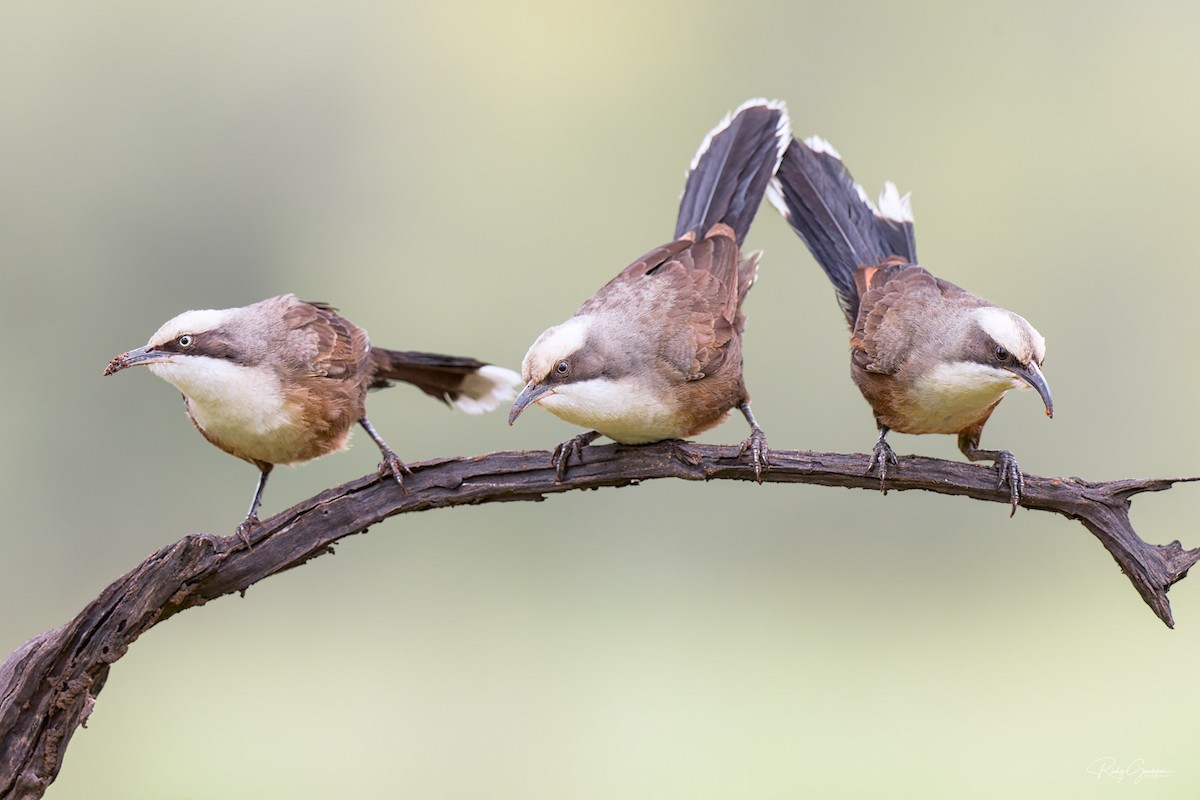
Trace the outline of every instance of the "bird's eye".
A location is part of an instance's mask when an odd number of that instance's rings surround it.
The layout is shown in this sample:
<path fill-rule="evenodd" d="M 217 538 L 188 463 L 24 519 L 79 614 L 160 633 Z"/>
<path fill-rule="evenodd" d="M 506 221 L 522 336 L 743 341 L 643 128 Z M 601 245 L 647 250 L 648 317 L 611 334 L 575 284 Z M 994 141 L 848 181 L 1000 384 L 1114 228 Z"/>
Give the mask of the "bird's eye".
<path fill-rule="evenodd" d="M 998 346 L 995 351 L 996 358 L 1001 362 L 1005 362 L 1009 360 L 1010 356 L 1009 352 L 1002 346 Z"/>
<path fill-rule="evenodd" d="M 194 337 L 189 334 L 184 334 L 177 338 L 177 344 L 182 348 L 189 348 L 194 342 Z"/>
<path fill-rule="evenodd" d="M 569 370 L 569 365 L 566 360 L 562 360 L 557 363 L 555 370 L 558 375 L 566 375 Z"/>

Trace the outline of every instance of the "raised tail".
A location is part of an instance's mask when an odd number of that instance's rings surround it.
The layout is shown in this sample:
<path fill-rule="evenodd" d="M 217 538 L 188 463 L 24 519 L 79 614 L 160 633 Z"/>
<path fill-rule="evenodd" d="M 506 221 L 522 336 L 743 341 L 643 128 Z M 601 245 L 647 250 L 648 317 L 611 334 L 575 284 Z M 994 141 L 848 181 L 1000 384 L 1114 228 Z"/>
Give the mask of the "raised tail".
<path fill-rule="evenodd" d="M 852 327 L 857 316 L 859 301 L 854 278 L 855 268 L 865 265 L 872 266 L 899 259 L 907 263 L 917 264 L 911 205 L 907 194 L 901 197 L 894 184 L 887 182 L 877 208 L 843 165 L 840 155 L 828 142 L 814 136 L 804 141 L 792 140 L 768 191 L 768 197 L 806 244 L 833 284 L 841 307 Z"/>
<path fill-rule="evenodd" d="M 389 387 L 394 380 L 412 384 L 427 394 L 467 413 L 476 414 L 490 411 L 514 398 L 516 387 L 522 383 L 520 376 L 511 370 L 469 358 L 414 352 L 394 351 L 372 346 L 370 353 L 374 369 L 371 389 Z"/>
<path fill-rule="evenodd" d="M 789 120 L 785 105 L 779 101 L 753 99 L 744 103 L 734 112 L 726 117 L 704 139 L 690 167 L 680 207 L 675 235 L 676 240 L 691 232 L 701 238 L 713 225 L 723 222 L 732 228 L 740 245 L 745 237 L 791 137 Z"/>

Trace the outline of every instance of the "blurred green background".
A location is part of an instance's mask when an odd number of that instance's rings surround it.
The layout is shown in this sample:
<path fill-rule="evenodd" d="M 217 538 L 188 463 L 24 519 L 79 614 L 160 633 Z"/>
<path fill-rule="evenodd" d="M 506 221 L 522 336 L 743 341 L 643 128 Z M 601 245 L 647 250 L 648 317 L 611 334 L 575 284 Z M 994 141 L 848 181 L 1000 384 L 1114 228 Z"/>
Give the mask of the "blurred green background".
<path fill-rule="evenodd" d="M 1028 473 L 1102 478 L 1195 475 L 1196 187 L 1200 185 L 1200 6 L 1189 3 L 616 3 L 6 3 L 0 10 L 0 336 L 8 344 L 0 454 L 3 554 L 0 559 L 0 652 L 67 620 L 107 584 L 154 550 L 192 531 L 231 533 L 253 489 L 254 469 L 214 450 L 191 429 L 175 391 L 143 370 L 102 380 L 102 367 L 183 309 L 241 305 L 284 291 L 334 303 L 384 346 L 472 355 L 517 367 L 528 345 L 633 258 L 670 237 L 685 168 L 701 138 L 728 109 L 755 95 L 787 100 L 796 133 L 826 136 L 873 195 L 889 177 L 912 192 L 923 264 L 1029 319 L 1045 334 L 1057 418 L 1047 422 L 1033 393 L 1013 394 L 988 424 L 983 445 L 1012 448 Z M 50 798 L 435 797 L 439 798 L 1196 796 L 1200 577 L 1171 592 L 1179 629 L 1165 629 L 1083 527 L 1057 517 L 934 495 L 661 481 L 634 488 L 407 516 L 341 543 L 337 554 L 171 620 L 143 637 L 115 667 L 87 728 L 74 738 Z M 783 222 L 765 208 L 748 242 L 767 251 L 758 287 L 750 294 L 746 368 L 756 412 L 774 447 L 864 452 L 875 438 L 870 412 L 848 378 L 847 334 L 828 283 Z M 372 421 L 405 460 L 552 445 L 577 431 L 536 409 L 510 429 L 500 413 L 476 419 L 447 411 L 410 389 L 371 396 Z M 375 468 L 377 450 L 359 434 L 352 451 L 273 476 L 266 514 Z M 1147 540 L 1196 546 L 1196 487 L 1138 499 L 1134 523 Z M 1173 772 L 1133 786 L 1087 772 L 1102 757 Z M 952 437 L 895 437 L 896 450 L 959 459 Z M 745 425 L 733 419 L 705 440 L 738 443 Z"/>

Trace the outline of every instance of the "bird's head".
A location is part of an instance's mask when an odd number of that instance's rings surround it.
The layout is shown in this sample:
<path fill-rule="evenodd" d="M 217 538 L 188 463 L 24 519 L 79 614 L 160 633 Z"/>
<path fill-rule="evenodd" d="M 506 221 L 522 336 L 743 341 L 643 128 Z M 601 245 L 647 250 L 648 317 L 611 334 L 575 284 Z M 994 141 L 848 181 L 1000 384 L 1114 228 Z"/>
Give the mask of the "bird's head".
<path fill-rule="evenodd" d="M 525 408 L 534 402 L 554 412 L 559 405 L 570 405 L 580 390 L 604 381 L 610 366 L 595 338 L 588 336 L 595 319 L 589 315 L 580 315 L 572 318 L 543 332 L 529 349 L 522 363 L 522 378 L 527 384 L 513 403 L 509 417 L 509 425 L 513 424 Z"/>
<path fill-rule="evenodd" d="M 974 326 L 969 341 L 969 359 L 994 377 L 998 382 L 1010 381 L 1013 388 L 1034 388 L 1044 402 L 1047 417 L 1053 417 L 1053 404 L 1050 390 L 1040 369 L 1045 357 L 1045 339 L 1033 326 L 1022 317 L 1005 309 L 993 306 L 986 306 L 973 311 Z"/>
<path fill-rule="evenodd" d="M 530 403 L 537 403 L 552 413 L 581 425 L 598 425 L 600 419 L 624 413 L 631 399 L 623 390 L 623 381 L 634 368 L 635 355 L 618 353 L 609 345 L 619 345 L 623 335 L 603 336 L 594 334 L 602 322 L 592 314 L 581 314 L 546 330 L 530 348 L 521 366 L 521 376 L 526 385 L 508 412 L 510 426 Z"/>
<path fill-rule="evenodd" d="M 238 363 L 237 350 L 233 347 L 227 332 L 230 319 L 240 309 L 194 310 L 185 312 L 164 323 L 150 338 L 147 344 L 113 358 L 102 373 L 107 376 L 133 366 L 148 366 L 153 373 L 180 389 L 185 394 L 190 396 L 208 383 L 227 366 Z"/>

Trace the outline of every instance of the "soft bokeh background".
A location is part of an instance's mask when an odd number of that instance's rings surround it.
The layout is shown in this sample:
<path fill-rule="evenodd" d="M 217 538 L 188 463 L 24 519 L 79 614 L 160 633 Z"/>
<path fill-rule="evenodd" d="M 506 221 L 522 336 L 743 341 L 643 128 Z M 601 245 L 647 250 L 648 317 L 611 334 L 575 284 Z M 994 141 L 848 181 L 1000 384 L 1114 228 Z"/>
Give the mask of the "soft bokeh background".
<path fill-rule="evenodd" d="M 188 425 L 176 392 L 143 370 L 101 379 L 104 364 L 185 308 L 238 306 L 284 290 L 335 303 L 382 345 L 468 354 L 515 366 L 539 331 L 563 318 L 629 260 L 670 237 L 684 170 L 701 138 L 726 110 L 757 94 L 787 100 L 797 132 L 830 138 L 872 193 L 889 177 L 913 192 L 923 264 L 1028 318 L 1047 336 L 1057 418 L 1047 422 L 1033 393 L 1010 396 L 987 428 L 984 444 L 1013 448 L 1028 473 L 1098 478 L 1196 474 L 1195 192 L 1200 182 L 1200 6 L 1194 4 L 698 3 L 618 1 L 585 7 L 562 3 L 9 3 L 0 8 L 0 338 L 7 346 L 0 453 L 0 652 L 67 620 L 109 582 L 157 548 L 192 531 L 231 532 L 253 488 L 254 470 L 210 448 Z M 662 481 L 640 487 L 396 518 L 309 565 L 174 619 L 143 637 L 115 667 L 87 728 L 76 735 L 51 798 L 444 797 L 448 798 L 1196 796 L 1200 578 L 1172 591 L 1178 630 L 1165 629 L 1083 527 L 1056 517 L 933 495 Z M 749 239 L 768 254 L 748 304 L 747 379 L 773 446 L 863 452 L 875 438 L 869 411 L 848 379 L 846 334 L 830 288 L 799 242 L 773 213 L 764 212 Z M 536 409 L 510 430 L 500 414 L 468 419 L 400 388 L 371 398 L 371 418 L 405 460 L 551 445 L 576 431 Z M 377 451 L 361 435 L 351 452 L 274 475 L 265 513 L 374 469 Z M 1196 487 L 1138 499 L 1134 521 L 1147 539 L 1196 546 Z M 1159 780 L 1098 780 L 1087 768 L 1099 758 L 1173 771 Z M 952 437 L 893 437 L 897 451 L 958 458 Z M 736 419 L 705 438 L 732 444 L 746 435 Z"/>

